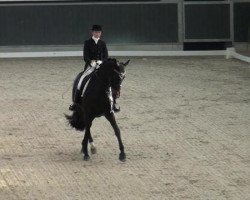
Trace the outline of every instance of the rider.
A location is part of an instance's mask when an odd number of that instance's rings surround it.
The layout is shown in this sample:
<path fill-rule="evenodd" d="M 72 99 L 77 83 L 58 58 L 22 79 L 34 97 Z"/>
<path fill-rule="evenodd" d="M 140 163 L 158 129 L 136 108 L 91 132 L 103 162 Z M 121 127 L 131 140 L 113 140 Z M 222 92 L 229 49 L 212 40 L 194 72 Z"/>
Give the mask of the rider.
<path fill-rule="evenodd" d="M 96 68 L 104 61 L 108 59 L 108 51 L 106 45 L 106 43 L 102 40 L 100 38 L 102 34 L 102 27 L 99 25 L 93 25 L 92 28 L 92 37 L 89 39 L 85 41 L 84 46 L 83 52 L 83 56 L 85 63 L 85 65 L 84 72 L 89 70 L 92 71 Z M 72 95 L 73 95 L 73 103 L 74 104 L 70 105 L 69 110 L 73 110 L 76 108 L 76 104 L 80 102 L 82 89 L 76 88 Z M 114 111 L 118 112 L 120 109 L 115 100 L 116 98 L 114 95 L 114 102 L 113 107 Z M 74 83 L 78 85 L 78 83 L 83 73 L 80 73 L 78 77 L 76 79 Z"/>

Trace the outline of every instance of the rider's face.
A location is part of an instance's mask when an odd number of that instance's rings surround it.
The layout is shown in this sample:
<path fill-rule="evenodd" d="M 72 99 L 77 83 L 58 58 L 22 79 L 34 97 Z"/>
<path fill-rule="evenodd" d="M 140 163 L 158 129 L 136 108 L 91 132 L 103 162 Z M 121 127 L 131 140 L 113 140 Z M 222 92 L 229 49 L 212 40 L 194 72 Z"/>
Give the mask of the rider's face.
<path fill-rule="evenodd" d="M 100 38 L 102 33 L 101 31 L 92 31 L 92 36 L 94 36 L 96 38 Z"/>

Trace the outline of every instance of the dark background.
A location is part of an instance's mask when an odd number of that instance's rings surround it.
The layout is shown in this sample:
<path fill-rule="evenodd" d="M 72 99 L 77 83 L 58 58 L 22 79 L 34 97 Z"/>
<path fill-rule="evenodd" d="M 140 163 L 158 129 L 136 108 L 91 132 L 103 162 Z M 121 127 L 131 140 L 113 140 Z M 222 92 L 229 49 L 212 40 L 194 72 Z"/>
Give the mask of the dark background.
<path fill-rule="evenodd" d="M 147 2 L 144 4 L 139 3 L 109 4 L 98 4 L 99 0 L 94 4 L 81 4 L 82 1 L 73 0 L 65 3 L 46 2 L 41 3 L 8 3 L 0 2 L 0 46 L 37 45 L 81 45 L 89 37 L 92 24 L 99 24 L 103 25 L 103 36 L 106 42 L 110 44 L 152 44 L 177 43 L 181 41 L 178 37 L 178 25 L 178 3 L 153 3 Z M 230 39 L 230 12 L 229 4 L 212 4 L 195 5 L 187 4 L 185 7 L 185 39 Z M 234 40 L 237 42 L 247 42 L 248 34 L 248 30 L 250 26 L 250 3 L 234 3 Z M 130 1 L 112 1 L 115 2 L 132 2 Z M 93 1 L 83 1 L 87 3 Z"/>
<path fill-rule="evenodd" d="M 0 6 L 0 45 L 56 45 L 81 44 L 89 35 L 92 24 L 102 24 L 104 35 L 106 41 L 111 44 L 134 43 L 173 43 L 178 42 L 178 27 L 177 4 L 147 4 L 99 5 L 46 5 L 6 6 Z"/>

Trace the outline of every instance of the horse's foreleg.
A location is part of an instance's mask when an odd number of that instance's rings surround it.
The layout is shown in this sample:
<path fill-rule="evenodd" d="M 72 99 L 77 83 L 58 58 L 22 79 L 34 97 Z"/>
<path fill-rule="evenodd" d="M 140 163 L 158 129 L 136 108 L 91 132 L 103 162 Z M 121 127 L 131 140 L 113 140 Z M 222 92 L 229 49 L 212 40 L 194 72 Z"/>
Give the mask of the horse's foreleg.
<path fill-rule="evenodd" d="M 96 154 L 97 151 L 93 141 L 93 139 L 91 135 L 91 132 L 89 138 L 90 149 L 92 154 Z"/>
<path fill-rule="evenodd" d="M 116 136 L 118 140 L 120 152 L 119 158 L 121 161 L 125 161 L 126 159 L 126 155 L 124 149 L 124 148 L 121 137 L 120 130 L 116 122 L 115 116 L 114 113 L 110 113 L 105 116 L 110 123 L 114 130 Z"/>

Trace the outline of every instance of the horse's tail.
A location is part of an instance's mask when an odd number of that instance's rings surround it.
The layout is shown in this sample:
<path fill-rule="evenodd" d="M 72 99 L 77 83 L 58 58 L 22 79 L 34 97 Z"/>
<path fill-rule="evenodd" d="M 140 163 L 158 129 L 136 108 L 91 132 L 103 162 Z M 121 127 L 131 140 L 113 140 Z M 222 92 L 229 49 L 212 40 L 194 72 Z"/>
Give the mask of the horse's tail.
<path fill-rule="evenodd" d="M 65 113 L 65 116 L 69 123 L 71 127 L 75 128 L 76 130 L 83 131 L 85 128 L 84 118 L 83 113 L 80 108 L 77 108 L 75 111 L 74 110 L 72 115 L 66 115 Z"/>

